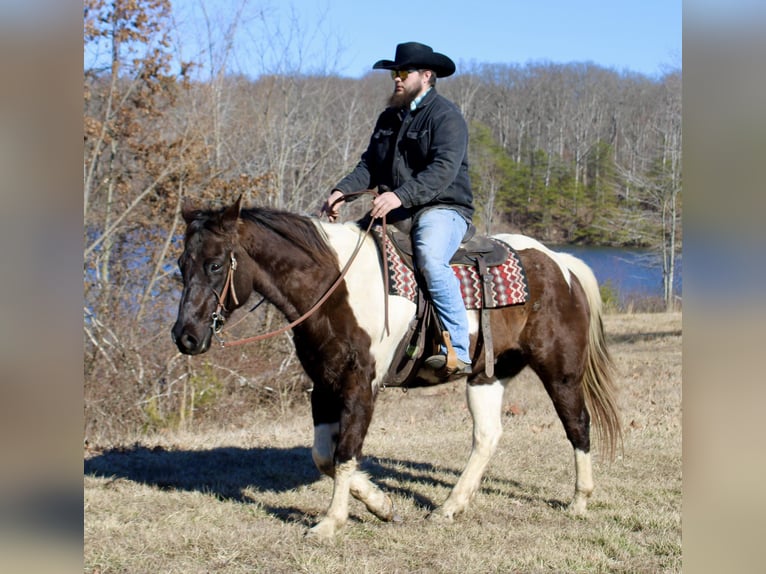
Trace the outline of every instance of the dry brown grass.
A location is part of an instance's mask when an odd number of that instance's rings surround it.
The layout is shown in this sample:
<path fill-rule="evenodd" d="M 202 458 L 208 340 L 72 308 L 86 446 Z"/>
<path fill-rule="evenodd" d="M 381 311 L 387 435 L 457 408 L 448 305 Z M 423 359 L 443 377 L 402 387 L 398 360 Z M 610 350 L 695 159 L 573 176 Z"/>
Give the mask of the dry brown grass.
<path fill-rule="evenodd" d="M 574 518 L 563 510 L 574 489 L 573 453 L 548 397 L 533 374 L 525 371 L 507 390 L 505 408 L 505 434 L 472 506 L 450 526 L 427 522 L 428 512 L 446 497 L 466 459 L 470 446 L 470 419 L 460 385 L 401 392 L 390 388 L 381 394 L 367 440 L 365 469 L 392 495 L 403 523 L 382 524 L 353 500 L 350 522 L 331 545 L 318 545 L 304 539 L 305 530 L 321 515 L 330 498 L 332 482 L 319 476 L 311 461 L 312 424 L 306 404 L 285 415 L 267 417 L 255 412 L 247 429 L 210 428 L 205 432 L 177 433 L 126 439 L 124 446 L 88 450 L 85 459 L 85 572 L 97 573 L 304 572 L 308 573 L 363 572 L 681 572 L 681 314 L 607 315 L 606 327 L 617 369 L 625 434 L 623 455 L 609 465 L 594 455 L 595 489 L 586 519 Z"/>

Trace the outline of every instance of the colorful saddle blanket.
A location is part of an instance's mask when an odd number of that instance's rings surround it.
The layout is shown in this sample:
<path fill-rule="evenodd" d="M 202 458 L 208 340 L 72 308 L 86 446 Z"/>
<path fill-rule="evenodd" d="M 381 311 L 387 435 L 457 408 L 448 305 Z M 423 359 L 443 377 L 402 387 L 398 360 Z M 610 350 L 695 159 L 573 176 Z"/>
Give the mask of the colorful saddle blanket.
<path fill-rule="evenodd" d="M 508 255 L 503 264 L 487 267 L 491 288 L 485 291 L 489 294 L 489 301 L 484 305 L 482 278 L 477 266 L 461 264 L 453 264 L 452 269 L 459 281 L 462 295 L 467 309 L 476 310 L 484 308 L 496 308 L 525 303 L 529 295 L 528 285 L 525 272 L 517 253 L 510 246 L 495 239 L 490 240 L 501 244 L 508 250 Z M 416 302 L 418 287 L 414 272 L 404 261 L 392 241 L 384 241 L 389 279 L 389 294 L 405 297 L 411 301 Z M 374 227 L 378 241 L 382 241 L 382 230 L 378 226 Z"/>

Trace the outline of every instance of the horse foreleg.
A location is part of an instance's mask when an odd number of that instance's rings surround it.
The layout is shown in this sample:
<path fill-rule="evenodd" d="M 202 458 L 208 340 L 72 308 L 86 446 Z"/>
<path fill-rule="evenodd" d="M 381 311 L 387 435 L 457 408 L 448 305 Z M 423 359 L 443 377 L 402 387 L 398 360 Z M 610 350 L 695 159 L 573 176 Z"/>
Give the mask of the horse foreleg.
<path fill-rule="evenodd" d="M 344 407 L 341 411 L 339 422 L 315 425 L 314 446 L 312 450 L 312 456 L 317 467 L 325 474 L 332 477 L 334 481 L 332 499 L 324 518 L 310 530 L 309 535 L 318 538 L 331 538 L 348 520 L 349 494 L 363 502 L 369 511 L 379 518 L 388 521 L 395 519 L 392 500 L 374 484 L 365 473 L 358 470 L 358 461 L 372 414 L 374 400 L 370 386 L 363 383 L 356 385 L 348 384 L 343 395 Z M 315 419 L 321 410 L 317 402 L 314 413 Z"/>
<path fill-rule="evenodd" d="M 351 488 L 352 477 L 357 471 L 357 459 L 352 459 L 334 466 L 333 475 L 333 491 L 330 505 L 324 517 L 313 527 L 308 532 L 309 537 L 327 540 L 333 538 L 336 532 L 346 523 L 348 516 L 349 495 Z"/>
<path fill-rule="evenodd" d="M 378 486 L 374 484 L 364 472 L 356 471 L 351 477 L 349 489 L 352 496 L 363 502 L 369 511 L 382 520 L 386 521 L 397 520 L 394 512 L 393 501 Z M 314 445 L 312 451 L 312 457 L 318 469 L 323 473 L 331 477 L 335 477 L 335 467 L 333 463 L 336 442 L 339 430 L 339 424 L 329 424 L 317 425 L 314 430 Z"/>
<path fill-rule="evenodd" d="M 495 451 L 502 433 L 501 411 L 504 389 L 504 385 L 496 380 L 492 384 L 467 385 L 467 398 L 469 410 L 473 419 L 473 438 L 472 449 L 467 463 L 458 481 L 445 502 L 432 513 L 431 519 L 445 519 L 451 521 L 455 515 L 465 510 L 478 488 L 487 465 Z"/>
<path fill-rule="evenodd" d="M 356 471 L 351 479 L 350 492 L 356 499 L 360 500 L 371 513 L 381 520 L 386 521 L 398 521 L 401 519 L 395 514 L 393 502 L 390 497 L 386 494 L 374 483 L 369 478 L 364 472 Z"/>
<path fill-rule="evenodd" d="M 334 456 L 339 430 L 339 423 L 327 423 L 314 426 L 314 441 L 312 449 L 312 458 L 318 470 L 327 476 L 334 477 L 335 472 L 334 463 Z"/>

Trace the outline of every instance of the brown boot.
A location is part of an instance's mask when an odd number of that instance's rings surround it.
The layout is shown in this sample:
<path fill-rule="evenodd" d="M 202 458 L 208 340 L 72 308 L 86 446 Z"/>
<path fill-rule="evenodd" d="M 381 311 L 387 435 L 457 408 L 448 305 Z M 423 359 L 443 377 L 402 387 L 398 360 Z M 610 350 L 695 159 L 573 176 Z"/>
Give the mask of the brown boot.
<path fill-rule="evenodd" d="M 435 355 L 425 359 L 425 366 L 434 371 L 438 378 L 446 381 L 470 375 L 472 371 L 472 364 L 464 362 L 458 358 L 455 367 L 451 369 L 447 367 L 447 357 L 444 355 Z"/>

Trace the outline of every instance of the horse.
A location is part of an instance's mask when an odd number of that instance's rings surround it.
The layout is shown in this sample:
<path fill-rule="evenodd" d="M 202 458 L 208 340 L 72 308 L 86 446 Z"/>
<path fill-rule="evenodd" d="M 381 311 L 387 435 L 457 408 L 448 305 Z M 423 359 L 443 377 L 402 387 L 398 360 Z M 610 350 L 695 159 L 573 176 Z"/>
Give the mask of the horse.
<path fill-rule="evenodd" d="M 219 209 L 195 209 L 186 203 L 181 211 L 186 225 L 183 251 L 178 262 L 184 286 L 171 336 L 181 353 L 195 355 L 208 351 L 215 331 L 254 291 L 267 299 L 290 321 L 297 357 L 313 385 L 310 404 L 314 428 L 312 459 L 319 471 L 333 479 L 333 490 L 328 509 L 306 535 L 320 539 L 332 539 L 347 521 L 350 495 L 361 501 L 372 514 L 384 521 L 399 520 L 390 497 L 359 468 L 363 444 L 372 416 L 376 397 L 415 312 L 415 303 L 403 297 L 387 297 L 379 247 L 371 235 L 354 222 L 330 223 L 314 217 L 263 207 L 242 208 L 240 199 Z M 530 367 L 542 381 L 574 451 L 575 487 L 569 510 L 583 516 L 594 488 L 590 443 L 591 414 L 605 455 L 613 458 L 621 433 L 612 363 L 606 344 L 597 278 L 584 262 L 568 254 L 554 252 L 530 237 L 500 233 L 493 237 L 513 247 L 527 271 L 529 295 L 526 303 L 490 310 L 495 372 L 488 378 L 483 357 L 474 363 L 472 373 L 465 378 L 468 407 L 473 419 L 472 448 L 465 467 L 445 501 L 431 512 L 428 518 L 450 522 L 467 509 L 502 434 L 502 404 L 505 387 L 524 367 Z M 478 312 L 468 310 L 472 353 L 479 333 Z M 326 300 L 317 308 L 315 303 L 325 296 Z"/>

